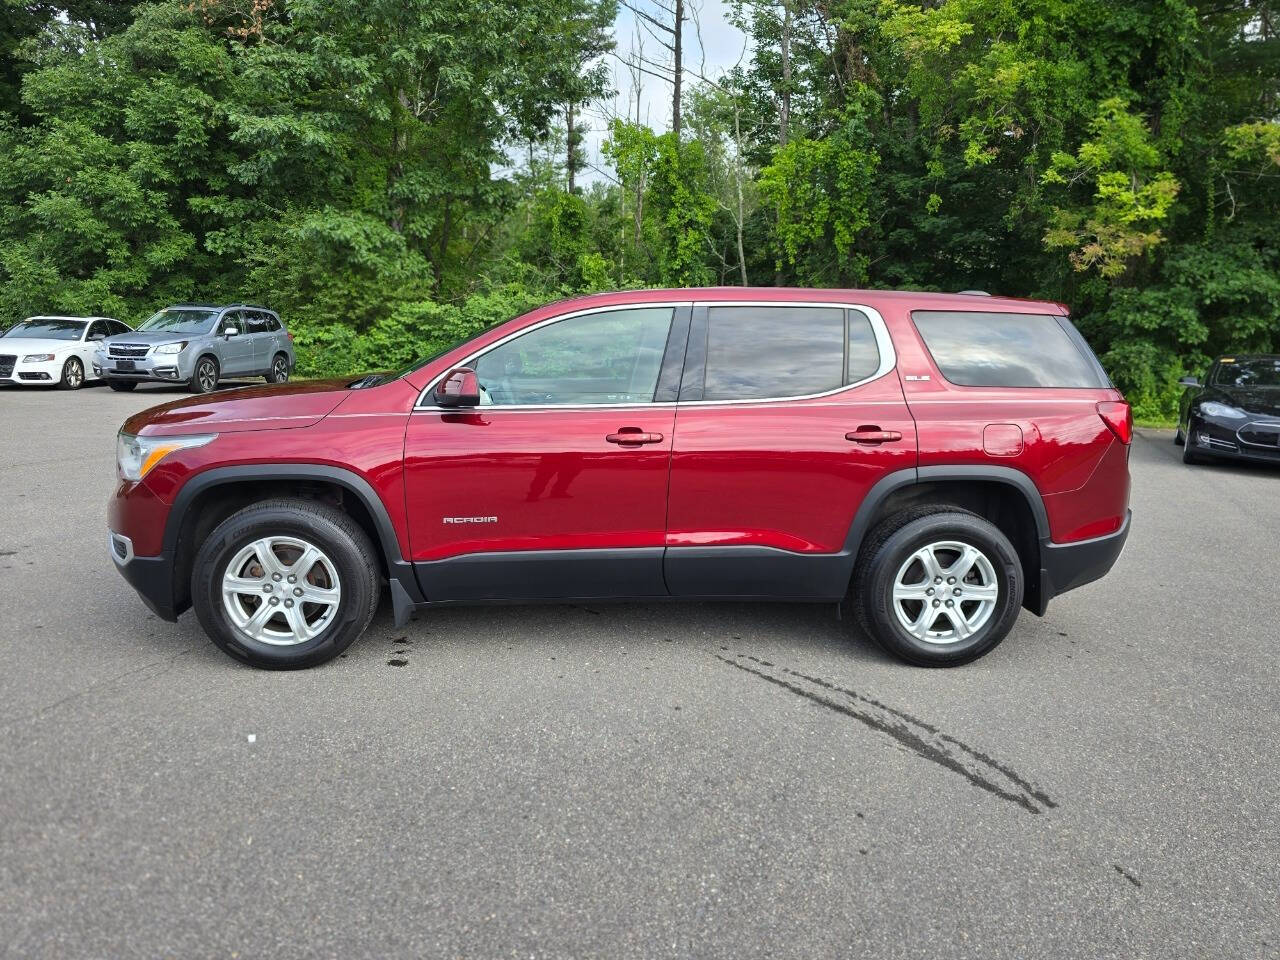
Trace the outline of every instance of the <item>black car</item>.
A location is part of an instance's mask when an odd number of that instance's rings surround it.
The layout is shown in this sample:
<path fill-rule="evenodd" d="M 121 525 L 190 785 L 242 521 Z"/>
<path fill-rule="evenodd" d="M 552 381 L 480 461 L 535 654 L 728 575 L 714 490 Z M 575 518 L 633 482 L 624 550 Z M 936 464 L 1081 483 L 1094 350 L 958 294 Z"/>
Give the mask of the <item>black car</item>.
<path fill-rule="evenodd" d="M 1203 384 L 1192 376 L 1179 381 L 1187 388 L 1180 403 L 1179 425 L 1174 442 L 1184 446 L 1183 462 L 1196 463 L 1218 458 L 1268 462 L 1280 465 L 1280 355 L 1238 355 L 1220 358 L 1210 368 Z"/>

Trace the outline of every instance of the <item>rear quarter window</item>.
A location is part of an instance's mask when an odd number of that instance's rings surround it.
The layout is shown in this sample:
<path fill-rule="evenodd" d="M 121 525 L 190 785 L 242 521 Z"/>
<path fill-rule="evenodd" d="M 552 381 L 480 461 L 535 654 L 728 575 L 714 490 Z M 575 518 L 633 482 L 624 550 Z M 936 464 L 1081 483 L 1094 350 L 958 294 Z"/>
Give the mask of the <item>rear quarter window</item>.
<path fill-rule="evenodd" d="M 962 386 L 1099 388 L 1108 386 L 1105 375 L 1082 341 L 1078 342 L 1056 317 L 1042 314 L 992 313 L 965 311 L 914 311 L 912 319 L 942 375 L 951 383 Z"/>

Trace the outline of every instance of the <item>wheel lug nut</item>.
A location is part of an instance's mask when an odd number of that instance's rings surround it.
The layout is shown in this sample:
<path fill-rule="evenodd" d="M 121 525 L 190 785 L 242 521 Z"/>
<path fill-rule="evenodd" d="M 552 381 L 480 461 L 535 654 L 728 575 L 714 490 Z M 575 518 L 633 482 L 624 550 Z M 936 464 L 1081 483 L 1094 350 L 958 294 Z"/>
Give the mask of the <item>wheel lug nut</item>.
<path fill-rule="evenodd" d="M 956 582 L 956 578 L 953 576 L 947 578 L 947 582 L 950 584 L 954 584 Z"/>
<path fill-rule="evenodd" d="M 271 605 L 277 605 L 279 602 L 279 598 L 272 596 L 269 601 Z"/>
<path fill-rule="evenodd" d="M 934 589 L 931 587 L 926 589 L 926 595 L 931 596 L 934 594 Z"/>
<path fill-rule="evenodd" d="M 288 608 L 292 608 L 293 604 L 294 605 L 292 600 L 287 599 L 286 601 L 285 599 L 285 606 Z"/>
<path fill-rule="evenodd" d="M 935 576 L 933 583 L 937 584 L 942 582 L 942 578 L 939 576 Z"/>
<path fill-rule="evenodd" d="M 263 591 L 266 593 L 271 593 L 273 589 L 272 584 L 263 584 Z"/>
<path fill-rule="evenodd" d="M 273 581 L 279 582 L 282 578 L 280 574 L 277 573 L 272 576 Z"/>
<path fill-rule="evenodd" d="M 948 607 L 952 607 L 954 605 L 952 600 L 948 599 L 946 602 L 946 606 Z"/>
<path fill-rule="evenodd" d="M 304 591 L 300 588 L 295 587 L 292 593 L 296 596 L 301 597 Z"/>
<path fill-rule="evenodd" d="M 938 599 L 934 599 L 932 602 L 932 606 L 937 607 L 940 605 L 940 601 Z"/>
<path fill-rule="evenodd" d="M 960 596 L 962 592 L 960 587 L 956 587 L 953 592 L 956 596 Z"/>
<path fill-rule="evenodd" d="M 290 575 L 288 578 L 288 582 L 292 584 L 292 583 L 296 583 L 297 579 L 298 578 L 294 575 Z"/>

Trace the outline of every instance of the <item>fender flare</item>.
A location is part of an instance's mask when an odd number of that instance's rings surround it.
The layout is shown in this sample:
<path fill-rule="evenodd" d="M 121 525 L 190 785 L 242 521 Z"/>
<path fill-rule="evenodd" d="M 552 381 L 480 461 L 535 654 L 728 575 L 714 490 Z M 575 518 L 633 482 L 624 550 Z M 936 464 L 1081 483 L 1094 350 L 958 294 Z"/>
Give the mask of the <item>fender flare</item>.
<path fill-rule="evenodd" d="M 272 463 L 218 467 L 195 474 L 183 484 L 170 507 L 162 543 L 162 556 L 176 558 L 180 532 L 191 505 L 199 495 L 218 486 L 255 481 L 303 480 L 336 484 L 359 500 L 372 518 L 387 566 L 397 625 L 402 625 L 402 616 L 423 598 L 411 565 L 403 557 L 396 531 L 384 503 L 367 480 L 349 469 L 321 464 L 297 463 Z"/>
<path fill-rule="evenodd" d="M 1047 513 L 1042 496 L 1032 480 L 1023 472 L 1013 468 L 991 465 L 941 465 L 899 470 L 882 477 L 867 493 L 859 507 L 851 524 L 842 553 L 856 559 L 859 550 L 881 506 L 890 495 L 900 489 L 921 483 L 939 481 L 974 481 L 999 483 L 1017 490 L 1028 504 L 1037 527 L 1037 539 L 1043 543 L 1051 539 Z"/>

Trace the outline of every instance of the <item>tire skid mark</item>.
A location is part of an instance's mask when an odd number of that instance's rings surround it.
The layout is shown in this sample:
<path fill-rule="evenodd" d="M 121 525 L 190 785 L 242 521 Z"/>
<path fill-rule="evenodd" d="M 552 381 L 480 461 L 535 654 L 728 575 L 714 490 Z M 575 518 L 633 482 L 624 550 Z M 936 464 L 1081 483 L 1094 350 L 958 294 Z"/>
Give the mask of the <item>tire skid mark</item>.
<path fill-rule="evenodd" d="M 718 660 L 859 722 L 873 730 L 888 736 L 921 757 L 962 776 L 976 786 L 1035 815 L 1058 806 L 1045 792 L 990 756 L 908 713 L 822 679 L 782 667 L 749 655 L 738 654 L 734 659 L 713 652 Z"/>

